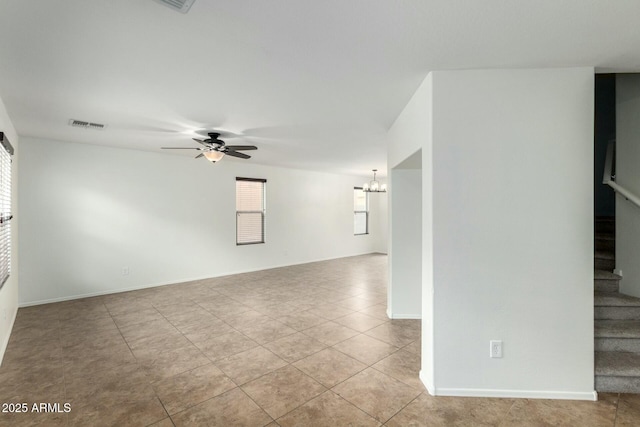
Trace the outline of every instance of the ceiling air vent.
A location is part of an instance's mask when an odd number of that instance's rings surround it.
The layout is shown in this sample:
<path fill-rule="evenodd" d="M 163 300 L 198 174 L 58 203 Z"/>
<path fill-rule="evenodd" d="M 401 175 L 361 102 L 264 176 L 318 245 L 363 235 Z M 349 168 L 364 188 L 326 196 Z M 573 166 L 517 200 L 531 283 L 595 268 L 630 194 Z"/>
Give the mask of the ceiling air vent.
<path fill-rule="evenodd" d="M 184 14 L 188 12 L 195 0 L 154 0 L 157 2 L 165 5 Z"/>
<path fill-rule="evenodd" d="M 102 130 L 107 126 L 103 124 L 102 124 L 72 119 L 69 120 L 69 125 L 75 127 L 76 127 L 87 129 Z"/>

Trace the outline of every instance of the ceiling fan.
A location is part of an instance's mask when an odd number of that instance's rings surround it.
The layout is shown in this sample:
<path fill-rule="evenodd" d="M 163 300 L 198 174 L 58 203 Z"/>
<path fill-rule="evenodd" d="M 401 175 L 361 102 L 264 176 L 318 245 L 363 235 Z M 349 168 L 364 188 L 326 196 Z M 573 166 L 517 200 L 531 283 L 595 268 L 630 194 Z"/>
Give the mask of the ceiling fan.
<path fill-rule="evenodd" d="M 202 151 L 195 158 L 205 157 L 208 160 L 214 163 L 222 159 L 226 155 L 243 159 L 248 159 L 252 157 L 239 151 L 250 150 L 257 150 L 257 147 L 252 145 L 226 145 L 223 140 L 219 139 L 221 133 L 215 132 L 208 133 L 209 138 L 203 140 L 194 138 L 192 139 L 202 145 L 202 147 L 160 147 L 163 149 L 189 149 Z"/>

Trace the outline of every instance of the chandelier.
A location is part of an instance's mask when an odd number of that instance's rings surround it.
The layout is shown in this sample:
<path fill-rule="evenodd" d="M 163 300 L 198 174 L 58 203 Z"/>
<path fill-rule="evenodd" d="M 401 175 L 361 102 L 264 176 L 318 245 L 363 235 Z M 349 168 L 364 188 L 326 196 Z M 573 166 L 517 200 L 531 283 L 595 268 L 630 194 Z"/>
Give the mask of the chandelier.
<path fill-rule="evenodd" d="M 364 183 L 362 191 L 365 192 L 385 192 L 387 191 L 386 187 L 386 183 L 381 185 L 380 184 L 376 179 L 376 175 L 377 169 L 373 169 L 373 180 L 368 183 Z"/>

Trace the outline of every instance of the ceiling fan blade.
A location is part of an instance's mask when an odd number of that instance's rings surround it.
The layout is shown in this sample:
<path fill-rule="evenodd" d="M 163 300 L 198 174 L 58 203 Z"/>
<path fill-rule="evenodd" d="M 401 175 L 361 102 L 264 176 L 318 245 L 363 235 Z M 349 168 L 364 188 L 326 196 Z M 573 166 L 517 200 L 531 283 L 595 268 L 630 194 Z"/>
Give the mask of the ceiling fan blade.
<path fill-rule="evenodd" d="M 226 147 L 230 150 L 236 150 L 234 151 L 243 150 L 257 150 L 257 148 L 256 146 L 246 145 L 230 145 Z"/>
<path fill-rule="evenodd" d="M 251 156 L 245 154 L 240 152 L 233 151 L 233 150 L 223 152 L 227 155 L 244 159 L 249 159 Z"/>
<path fill-rule="evenodd" d="M 201 152 L 199 155 L 194 158 L 197 159 L 204 156 L 203 152 L 202 154 Z"/>
<path fill-rule="evenodd" d="M 201 148 L 197 147 L 161 147 L 161 149 L 185 149 L 198 150 L 202 150 Z"/>
<path fill-rule="evenodd" d="M 207 142 L 210 142 L 210 140 L 202 140 L 194 138 L 191 138 L 195 141 L 202 145 L 207 146 Z"/>

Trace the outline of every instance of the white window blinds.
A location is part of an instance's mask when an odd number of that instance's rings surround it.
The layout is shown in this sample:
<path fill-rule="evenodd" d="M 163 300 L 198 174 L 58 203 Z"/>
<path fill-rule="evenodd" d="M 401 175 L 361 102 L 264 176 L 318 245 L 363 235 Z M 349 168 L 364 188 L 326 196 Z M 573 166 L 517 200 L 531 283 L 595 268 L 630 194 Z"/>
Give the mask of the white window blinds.
<path fill-rule="evenodd" d="M 13 149 L 11 145 L 5 137 L 3 133 L 0 133 L 0 288 L 4 285 L 11 272 L 11 221 L 12 217 L 11 208 L 11 156 L 13 153 Z"/>
<path fill-rule="evenodd" d="M 244 178 L 236 178 L 236 211 L 237 216 L 236 239 L 236 243 L 239 245 L 261 243 L 265 243 L 265 194 L 266 180 L 262 179 Z"/>

